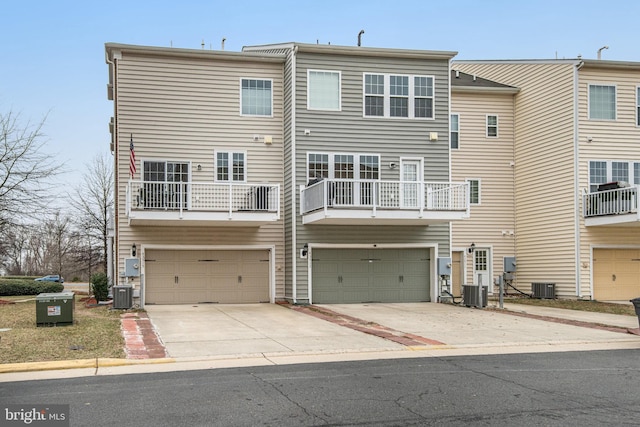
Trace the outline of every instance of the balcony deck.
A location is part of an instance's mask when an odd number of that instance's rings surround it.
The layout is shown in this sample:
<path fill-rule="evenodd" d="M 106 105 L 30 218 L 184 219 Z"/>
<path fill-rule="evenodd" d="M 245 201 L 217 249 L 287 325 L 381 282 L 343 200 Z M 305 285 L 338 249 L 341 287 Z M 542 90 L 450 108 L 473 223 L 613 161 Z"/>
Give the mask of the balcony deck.
<path fill-rule="evenodd" d="M 351 225 L 430 225 L 469 218 L 469 189 L 467 183 L 398 181 L 323 179 L 301 189 L 301 209 L 304 224 Z"/>
<path fill-rule="evenodd" d="M 588 193 L 583 195 L 583 214 L 585 221 L 585 226 L 589 227 L 594 226 L 609 226 L 640 227 L 640 211 L 638 208 L 638 197 L 640 186 L 635 186 Z"/>
<path fill-rule="evenodd" d="M 224 226 L 255 227 L 280 220 L 280 188 L 279 184 L 218 183 L 171 182 L 129 181 L 127 186 L 126 201 L 126 211 L 130 226 L 173 226 L 177 225 L 194 226 Z"/>

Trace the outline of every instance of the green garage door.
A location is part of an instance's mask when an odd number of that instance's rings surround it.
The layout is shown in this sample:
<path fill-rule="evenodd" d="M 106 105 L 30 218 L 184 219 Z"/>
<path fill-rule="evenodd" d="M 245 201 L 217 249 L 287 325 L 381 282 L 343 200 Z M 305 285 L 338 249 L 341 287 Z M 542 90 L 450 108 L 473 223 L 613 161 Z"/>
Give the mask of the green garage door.
<path fill-rule="evenodd" d="M 417 302 L 430 301 L 429 264 L 430 266 L 429 249 L 314 249 L 312 255 L 312 303 L 319 303 L 401 302 Z"/>

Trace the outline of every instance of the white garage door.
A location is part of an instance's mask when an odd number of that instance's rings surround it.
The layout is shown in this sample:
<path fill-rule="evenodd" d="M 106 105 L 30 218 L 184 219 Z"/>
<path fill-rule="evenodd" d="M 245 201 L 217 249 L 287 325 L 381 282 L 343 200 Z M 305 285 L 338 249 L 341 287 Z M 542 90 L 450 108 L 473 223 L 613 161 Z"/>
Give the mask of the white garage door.
<path fill-rule="evenodd" d="M 421 302 L 430 300 L 429 266 L 430 262 L 428 249 L 314 249 L 312 255 L 312 303 L 402 302 Z"/>
<path fill-rule="evenodd" d="M 145 304 L 228 303 L 246 303 L 269 302 L 269 250 L 147 250 L 145 256 Z"/>
<path fill-rule="evenodd" d="M 594 299 L 604 301 L 627 301 L 634 298 L 640 297 L 640 249 L 594 249 L 593 254 L 593 283 Z"/>

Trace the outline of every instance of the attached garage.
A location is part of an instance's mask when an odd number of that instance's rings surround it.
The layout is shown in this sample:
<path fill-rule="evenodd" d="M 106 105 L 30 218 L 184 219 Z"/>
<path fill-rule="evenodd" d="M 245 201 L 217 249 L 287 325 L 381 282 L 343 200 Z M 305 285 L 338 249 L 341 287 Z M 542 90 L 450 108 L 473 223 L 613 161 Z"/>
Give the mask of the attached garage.
<path fill-rule="evenodd" d="M 640 249 L 593 249 L 593 299 L 604 301 L 629 300 L 635 298 L 640 297 Z"/>
<path fill-rule="evenodd" d="M 270 273 L 269 250 L 147 250 L 145 256 L 145 304 L 181 304 L 204 303 L 254 303 L 270 301 L 269 282 Z"/>
<path fill-rule="evenodd" d="M 323 248 L 312 250 L 312 303 L 319 303 L 401 302 L 419 302 L 430 301 L 430 252 L 429 248 L 368 249 Z"/>

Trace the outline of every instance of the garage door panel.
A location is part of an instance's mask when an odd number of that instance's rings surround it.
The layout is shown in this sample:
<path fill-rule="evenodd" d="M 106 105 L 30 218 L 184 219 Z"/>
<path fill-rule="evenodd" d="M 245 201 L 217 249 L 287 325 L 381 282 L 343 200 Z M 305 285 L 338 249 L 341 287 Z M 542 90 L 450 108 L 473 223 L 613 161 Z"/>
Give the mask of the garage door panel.
<path fill-rule="evenodd" d="M 594 299 L 601 300 L 628 300 L 640 296 L 640 250 L 636 249 L 594 249 L 593 256 L 593 283 Z"/>
<path fill-rule="evenodd" d="M 428 301 L 430 296 L 429 277 L 429 249 L 326 249 L 314 249 L 312 264 L 312 302 L 323 303 L 391 302 L 407 302 Z"/>
<path fill-rule="evenodd" d="M 268 250 L 238 250 L 234 251 L 204 250 L 174 250 L 170 251 L 154 250 L 147 253 L 147 258 L 152 261 L 146 263 L 145 280 L 145 298 L 147 303 L 164 304 L 213 302 L 226 303 L 252 303 L 269 301 L 270 266 Z"/>

